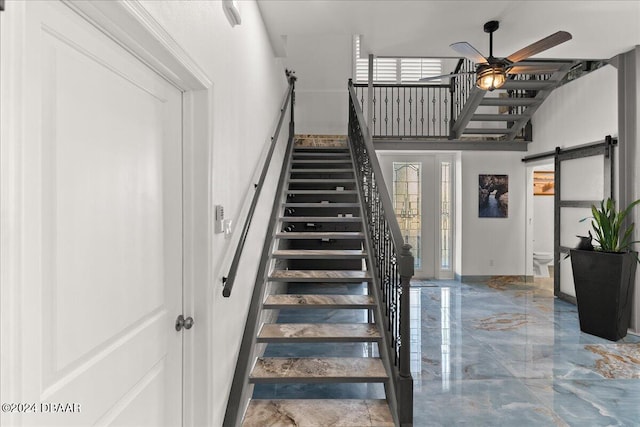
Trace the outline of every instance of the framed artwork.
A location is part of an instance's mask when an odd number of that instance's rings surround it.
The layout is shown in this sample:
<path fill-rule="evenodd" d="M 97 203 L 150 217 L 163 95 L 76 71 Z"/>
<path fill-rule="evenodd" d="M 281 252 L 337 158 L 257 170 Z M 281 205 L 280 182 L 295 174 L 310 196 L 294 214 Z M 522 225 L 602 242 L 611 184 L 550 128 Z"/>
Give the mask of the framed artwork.
<path fill-rule="evenodd" d="M 554 195 L 554 171 L 533 171 L 533 186 L 534 196 L 539 196 Z"/>
<path fill-rule="evenodd" d="M 484 218 L 504 218 L 508 217 L 508 184 L 509 180 L 508 175 L 486 174 L 479 174 L 479 217 Z"/>

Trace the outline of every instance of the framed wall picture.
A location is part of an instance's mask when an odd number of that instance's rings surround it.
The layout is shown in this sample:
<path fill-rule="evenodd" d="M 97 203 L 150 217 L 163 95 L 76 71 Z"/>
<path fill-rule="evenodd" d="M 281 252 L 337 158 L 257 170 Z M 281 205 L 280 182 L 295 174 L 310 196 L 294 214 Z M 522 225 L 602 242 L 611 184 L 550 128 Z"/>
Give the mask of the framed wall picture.
<path fill-rule="evenodd" d="M 533 186 L 534 196 L 541 196 L 554 195 L 554 171 L 533 171 Z"/>
<path fill-rule="evenodd" d="M 486 174 L 479 174 L 479 217 L 484 218 L 504 218 L 508 217 L 508 186 L 509 180 L 508 175 Z"/>

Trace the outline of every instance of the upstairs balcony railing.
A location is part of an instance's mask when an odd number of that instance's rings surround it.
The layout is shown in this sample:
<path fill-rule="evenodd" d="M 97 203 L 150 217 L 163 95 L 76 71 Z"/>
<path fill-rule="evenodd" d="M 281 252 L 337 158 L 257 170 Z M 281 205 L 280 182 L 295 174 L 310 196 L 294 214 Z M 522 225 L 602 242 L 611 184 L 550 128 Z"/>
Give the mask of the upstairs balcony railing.
<path fill-rule="evenodd" d="M 383 316 L 386 327 L 385 345 L 381 345 L 380 352 L 384 352 L 393 372 L 392 379 L 393 388 L 389 402 L 398 415 L 400 426 L 412 425 L 413 411 L 413 381 L 410 369 L 410 314 L 409 285 L 414 272 L 414 258 L 410 251 L 411 246 L 404 242 L 402 235 L 374 148 L 372 138 L 366 125 L 359 100 L 356 96 L 354 85 L 350 79 L 349 84 L 349 140 L 356 164 L 356 175 L 362 203 L 362 209 L 368 229 L 367 245 L 375 264 L 370 267 L 374 277 L 374 290 L 381 304 L 379 315 Z"/>
<path fill-rule="evenodd" d="M 459 60 L 454 72 L 457 75 L 451 78 L 450 83 L 450 92 L 452 99 L 452 116 L 451 125 L 453 125 L 459 116 L 471 92 L 475 85 L 475 76 L 474 72 L 476 67 L 474 63 L 467 59 L 463 58 Z"/>
<path fill-rule="evenodd" d="M 363 83 L 353 84 L 355 97 L 372 137 L 377 140 L 394 139 L 453 139 L 452 128 L 460 116 L 466 103 L 475 89 L 476 64 L 466 58 L 460 59 L 447 84 L 435 84 L 421 83 L 407 84 Z M 515 89 L 488 95 L 513 98 L 529 98 L 537 96 L 535 91 L 529 90 Z M 511 80 L 548 80 L 552 74 L 516 74 L 507 76 Z M 521 115 L 527 107 L 526 105 L 502 106 L 499 112 L 504 114 Z M 515 135 L 515 139 L 531 140 L 531 129 L 529 124 Z"/>
<path fill-rule="evenodd" d="M 369 104 L 369 89 L 367 84 L 354 84 L 356 98 L 366 118 L 371 115 L 370 129 L 373 137 L 415 138 L 420 137 L 447 138 L 449 134 L 449 125 L 451 118 L 451 106 L 450 85 L 436 84 L 373 84 L 373 95 Z M 370 104 L 371 112 L 367 112 Z"/>

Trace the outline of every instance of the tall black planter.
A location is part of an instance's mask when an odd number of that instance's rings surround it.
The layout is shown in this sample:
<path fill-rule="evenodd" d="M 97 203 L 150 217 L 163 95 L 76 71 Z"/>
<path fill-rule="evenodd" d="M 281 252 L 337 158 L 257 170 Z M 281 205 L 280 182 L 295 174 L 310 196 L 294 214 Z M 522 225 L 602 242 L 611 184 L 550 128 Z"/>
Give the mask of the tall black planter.
<path fill-rule="evenodd" d="M 636 268 L 636 253 L 611 253 L 595 251 L 574 250 L 570 250 L 580 325 L 580 329 L 584 332 L 614 341 L 618 340 L 626 336 L 630 321 L 631 305 Z"/>

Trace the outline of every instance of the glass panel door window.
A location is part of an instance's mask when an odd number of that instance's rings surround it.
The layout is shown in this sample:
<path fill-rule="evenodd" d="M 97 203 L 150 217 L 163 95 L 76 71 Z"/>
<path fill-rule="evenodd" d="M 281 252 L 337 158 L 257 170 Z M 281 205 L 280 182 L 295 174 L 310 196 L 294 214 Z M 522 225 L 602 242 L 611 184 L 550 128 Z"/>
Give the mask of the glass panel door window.
<path fill-rule="evenodd" d="M 452 271 L 452 253 L 451 248 L 452 244 L 452 240 L 451 195 L 451 162 L 440 162 L 440 183 L 441 187 L 440 192 L 440 267 L 441 271 Z"/>
<path fill-rule="evenodd" d="M 421 185 L 422 165 L 418 162 L 393 162 L 393 194 L 394 208 L 405 242 L 411 245 L 414 256 L 415 263 L 414 265 L 416 269 L 420 269 L 422 256 L 421 252 L 422 248 L 421 234 L 422 224 L 421 199 Z"/>

